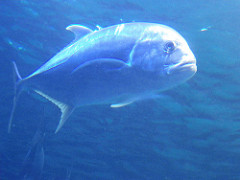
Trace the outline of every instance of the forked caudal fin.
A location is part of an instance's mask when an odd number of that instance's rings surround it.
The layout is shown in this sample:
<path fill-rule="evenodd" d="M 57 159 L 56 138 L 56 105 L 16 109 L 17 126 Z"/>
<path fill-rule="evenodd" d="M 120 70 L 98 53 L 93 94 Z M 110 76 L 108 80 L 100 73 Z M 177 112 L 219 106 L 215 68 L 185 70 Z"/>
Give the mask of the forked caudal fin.
<path fill-rule="evenodd" d="M 62 114 L 61 113 L 61 118 L 56 130 L 55 133 L 57 133 L 61 128 L 73 111 L 74 109 L 75 108 L 71 106 L 57 100 L 38 90 L 34 90 L 35 92 L 48 100 L 54 104 L 60 109 Z"/>
<path fill-rule="evenodd" d="M 17 101 L 19 96 L 22 91 L 21 84 L 22 84 L 22 80 L 23 80 L 19 73 L 19 71 L 18 71 L 16 63 L 13 60 L 12 64 L 13 62 L 13 70 L 14 76 L 13 74 L 14 82 L 14 93 L 13 106 L 12 108 L 10 117 L 8 127 L 8 132 L 9 134 L 11 130 L 12 122 L 13 118 L 16 107 Z"/>
<path fill-rule="evenodd" d="M 17 66 L 15 62 L 13 62 L 14 78 L 14 93 L 13 106 L 12 108 L 8 126 L 8 133 L 10 133 L 12 125 L 13 117 L 15 112 L 17 101 L 23 89 L 22 87 L 23 87 L 22 85 L 25 79 L 22 78 L 19 73 Z M 60 130 L 63 125 L 68 118 L 70 116 L 74 109 L 75 108 L 71 106 L 57 100 L 51 97 L 40 91 L 36 90 L 34 90 L 35 92 L 53 103 L 54 104 L 58 106 L 58 107 L 61 111 L 61 118 L 57 128 L 55 132 L 56 133 Z"/>

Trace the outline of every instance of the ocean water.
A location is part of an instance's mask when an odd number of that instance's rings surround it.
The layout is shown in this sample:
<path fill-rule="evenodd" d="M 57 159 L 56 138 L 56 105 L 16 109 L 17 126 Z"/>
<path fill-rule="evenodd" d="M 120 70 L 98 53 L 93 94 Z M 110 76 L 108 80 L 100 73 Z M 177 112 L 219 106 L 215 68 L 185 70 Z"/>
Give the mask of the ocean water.
<path fill-rule="evenodd" d="M 83 179 L 130 180 L 206 180 L 210 179 L 225 180 L 240 180 L 240 53 L 239 49 L 240 37 L 240 1 L 236 0 L 170 0 L 166 1 L 160 0 L 52 0 L 45 1 L 38 0 L 0 0 L 0 130 L 0 180 L 11 180 L 24 179 L 20 176 L 23 166 L 24 158 L 33 145 L 33 137 L 43 121 L 46 123 L 45 134 L 42 144 L 44 151 L 44 164 L 41 175 L 32 179 L 53 180 L 79 180 Z M 20 97 L 15 114 L 11 134 L 7 133 L 8 120 L 11 112 L 14 90 L 12 66 L 11 61 L 15 60 L 22 76 L 28 75 L 73 40 L 73 34 L 65 30 L 68 25 L 77 23 L 96 30 L 96 25 L 103 27 L 132 21 L 141 22 L 153 22 L 167 25 L 172 27 L 182 34 L 189 44 L 197 59 L 198 71 L 194 77 L 185 83 L 165 92 L 166 98 L 141 101 L 122 108 L 112 109 L 105 105 L 89 106 L 77 109 L 71 116 L 59 133 L 54 134 L 60 115 L 58 108 L 30 92 L 24 92 Z M 33 165 L 29 165 L 26 172 L 31 171 Z"/>

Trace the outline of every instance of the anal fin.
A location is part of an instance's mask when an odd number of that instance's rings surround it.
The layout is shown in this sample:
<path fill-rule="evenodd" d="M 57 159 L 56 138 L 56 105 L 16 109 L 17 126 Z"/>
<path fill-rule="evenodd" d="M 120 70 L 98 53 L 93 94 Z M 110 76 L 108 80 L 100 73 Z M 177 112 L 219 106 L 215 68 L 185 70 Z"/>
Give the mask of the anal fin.
<path fill-rule="evenodd" d="M 58 107 L 61 111 L 61 118 L 58 125 L 56 130 L 55 133 L 57 133 L 61 128 L 73 111 L 74 109 L 75 108 L 71 106 L 57 100 L 38 90 L 34 90 L 35 92 L 48 100 L 57 106 L 58 106 Z"/>

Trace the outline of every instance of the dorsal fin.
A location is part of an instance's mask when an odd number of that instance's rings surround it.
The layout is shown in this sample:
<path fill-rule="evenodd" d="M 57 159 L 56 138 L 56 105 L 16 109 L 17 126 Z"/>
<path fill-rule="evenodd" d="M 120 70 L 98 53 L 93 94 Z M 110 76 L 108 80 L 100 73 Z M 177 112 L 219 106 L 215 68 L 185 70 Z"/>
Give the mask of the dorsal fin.
<path fill-rule="evenodd" d="M 75 37 L 74 42 L 78 40 L 84 36 L 94 31 L 92 31 L 92 30 L 86 27 L 81 25 L 73 24 L 74 25 L 69 25 L 67 28 L 66 26 L 66 30 L 68 30 L 74 33 Z"/>
<path fill-rule="evenodd" d="M 49 96 L 38 90 L 34 90 L 35 92 L 48 100 L 54 104 L 60 109 L 62 114 L 61 113 L 61 118 L 58 125 L 56 130 L 55 133 L 57 133 L 61 128 L 73 111 L 74 109 L 75 108 L 71 106 L 57 100 Z"/>

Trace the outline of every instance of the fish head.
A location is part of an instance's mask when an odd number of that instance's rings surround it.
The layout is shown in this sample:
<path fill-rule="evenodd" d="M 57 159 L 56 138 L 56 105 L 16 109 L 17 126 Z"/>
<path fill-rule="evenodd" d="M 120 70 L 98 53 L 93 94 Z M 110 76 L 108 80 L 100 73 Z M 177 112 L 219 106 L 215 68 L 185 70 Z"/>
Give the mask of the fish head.
<path fill-rule="evenodd" d="M 152 74 L 153 79 L 157 82 L 158 87 L 162 89 L 168 89 L 179 84 L 186 81 L 192 77 L 196 73 L 197 69 L 196 63 L 196 59 L 193 53 L 189 47 L 185 39 L 177 32 L 173 29 L 167 26 L 161 25 L 157 26 L 153 26 L 147 29 L 143 34 L 139 41 L 136 43 L 132 57 L 132 64 L 143 71 Z"/>
<path fill-rule="evenodd" d="M 174 83 L 178 84 L 187 80 L 191 78 L 197 71 L 196 59 L 188 44 L 184 38 L 178 33 L 174 30 L 168 27 L 166 32 L 162 37 L 162 52 L 161 57 L 162 63 L 160 63 L 161 68 L 159 69 L 162 76 L 165 76 Z"/>

